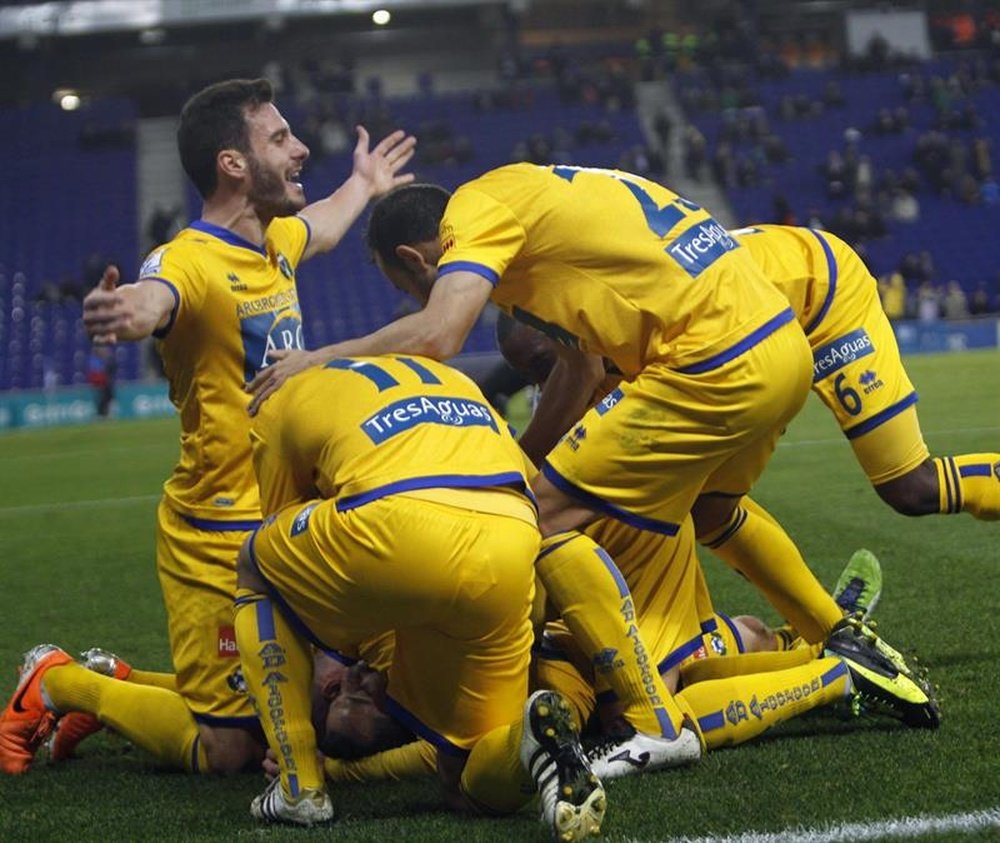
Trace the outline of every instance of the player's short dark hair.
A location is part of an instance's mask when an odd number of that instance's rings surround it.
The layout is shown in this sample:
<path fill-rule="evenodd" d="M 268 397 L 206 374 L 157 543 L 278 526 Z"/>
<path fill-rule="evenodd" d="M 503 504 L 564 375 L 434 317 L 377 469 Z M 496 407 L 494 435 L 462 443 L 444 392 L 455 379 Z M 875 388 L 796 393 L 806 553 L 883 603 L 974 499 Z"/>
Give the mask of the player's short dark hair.
<path fill-rule="evenodd" d="M 368 247 L 372 255 L 378 255 L 385 264 L 401 266 L 401 262 L 395 252 L 397 246 L 431 241 L 438 236 L 440 223 L 451 194 L 441 186 L 430 184 L 412 184 L 400 187 L 390 192 L 374 204 L 369 220 L 366 238 Z"/>
<path fill-rule="evenodd" d="M 201 196 L 208 199 L 215 191 L 217 186 L 216 157 L 223 149 L 236 149 L 245 153 L 250 152 L 250 140 L 246 118 L 247 112 L 252 112 L 262 105 L 273 101 L 273 87 L 267 79 L 230 79 L 208 86 L 191 97 L 182 108 L 177 133 L 177 140 L 182 166 Z"/>

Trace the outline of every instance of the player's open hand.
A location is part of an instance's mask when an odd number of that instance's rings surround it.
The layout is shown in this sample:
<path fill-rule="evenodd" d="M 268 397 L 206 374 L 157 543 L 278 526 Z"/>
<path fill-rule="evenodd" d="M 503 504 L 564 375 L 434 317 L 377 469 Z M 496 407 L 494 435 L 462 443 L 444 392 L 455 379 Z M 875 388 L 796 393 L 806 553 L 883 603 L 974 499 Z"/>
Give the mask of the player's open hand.
<path fill-rule="evenodd" d="M 414 177 L 412 173 L 400 174 L 400 170 L 413 158 L 417 139 L 401 130 L 397 130 L 382 140 L 369 151 L 369 135 L 366 129 L 359 125 L 356 129 L 358 139 L 353 154 L 353 174 L 361 178 L 367 183 L 372 198 L 376 198 L 401 185 L 411 182 Z"/>
<path fill-rule="evenodd" d="M 256 415 L 262 403 L 288 379 L 299 372 L 312 367 L 319 362 L 311 352 L 295 349 L 275 349 L 270 352 L 269 356 L 274 362 L 262 370 L 244 388 L 253 396 L 248 409 L 251 416 Z"/>
<path fill-rule="evenodd" d="M 117 343 L 117 334 L 125 325 L 129 318 L 128 308 L 120 293 L 116 289 L 120 274 L 117 267 L 110 265 L 105 268 L 101 281 L 88 293 L 83 302 L 83 323 L 89 336 L 95 344 L 107 345 Z"/>

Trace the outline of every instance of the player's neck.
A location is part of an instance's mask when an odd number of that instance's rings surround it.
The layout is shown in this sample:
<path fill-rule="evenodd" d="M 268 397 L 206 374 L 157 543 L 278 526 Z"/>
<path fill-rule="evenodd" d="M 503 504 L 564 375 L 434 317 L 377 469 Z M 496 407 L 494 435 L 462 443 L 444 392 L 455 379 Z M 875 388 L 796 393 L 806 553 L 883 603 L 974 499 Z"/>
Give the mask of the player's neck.
<path fill-rule="evenodd" d="M 265 230 L 269 221 L 263 220 L 252 206 L 247 203 L 245 198 L 234 196 L 227 200 L 214 198 L 205 201 L 201 217 L 203 221 L 229 230 L 249 242 L 261 245 L 265 242 Z"/>

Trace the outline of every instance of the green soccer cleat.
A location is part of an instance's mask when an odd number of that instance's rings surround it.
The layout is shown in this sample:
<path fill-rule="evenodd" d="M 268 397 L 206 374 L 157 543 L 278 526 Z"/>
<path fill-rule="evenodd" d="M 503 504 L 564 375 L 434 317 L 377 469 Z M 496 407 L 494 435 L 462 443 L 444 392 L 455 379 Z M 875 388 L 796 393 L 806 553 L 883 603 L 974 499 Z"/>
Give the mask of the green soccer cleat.
<path fill-rule="evenodd" d="M 884 654 L 876 644 L 881 640 L 857 618 L 848 617 L 837 625 L 825 645 L 825 654 L 839 657 L 849 669 L 854 692 L 862 707 L 890 715 L 915 728 L 937 728 L 940 723 L 940 712 L 929 685 L 909 672 L 898 669 L 893 660 Z"/>
<path fill-rule="evenodd" d="M 882 573 L 879 561 L 875 555 L 866 549 L 859 549 L 853 553 L 838 580 L 832 594 L 836 603 L 849 615 L 861 613 L 863 620 L 868 620 L 875 608 L 880 598 L 882 590 Z"/>

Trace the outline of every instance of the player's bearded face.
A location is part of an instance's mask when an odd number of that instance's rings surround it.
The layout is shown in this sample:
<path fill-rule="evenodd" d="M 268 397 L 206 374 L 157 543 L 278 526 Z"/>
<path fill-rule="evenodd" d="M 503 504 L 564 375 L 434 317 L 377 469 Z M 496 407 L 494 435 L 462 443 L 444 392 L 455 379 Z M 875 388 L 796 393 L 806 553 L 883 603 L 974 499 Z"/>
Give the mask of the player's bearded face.
<path fill-rule="evenodd" d="M 261 161 L 251 153 L 248 158 L 251 181 L 249 199 L 255 207 L 267 212 L 269 216 L 286 216 L 294 214 L 305 206 L 305 197 L 299 186 L 290 182 L 286 176 L 287 167 L 281 167 Z"/>

